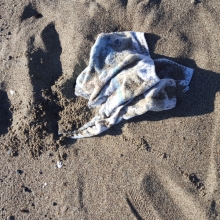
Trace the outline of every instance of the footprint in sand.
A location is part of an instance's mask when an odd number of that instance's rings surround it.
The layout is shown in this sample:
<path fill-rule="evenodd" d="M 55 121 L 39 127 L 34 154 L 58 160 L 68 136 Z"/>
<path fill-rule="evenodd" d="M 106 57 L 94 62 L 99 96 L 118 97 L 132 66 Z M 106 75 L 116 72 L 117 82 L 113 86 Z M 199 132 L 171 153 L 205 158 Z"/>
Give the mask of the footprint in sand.
<path fill-rule="evenodd" d="M 51 88 L 55 83 L 58 78 L 62 75 L 62 68 L 60 58 L 62 51 L 58 32 L 57 32 L 53 23 L 49 23 L 44 29 L 41 34 L 41 40 L 43 41 L 44 47 L 43 49 L 36 46 L 37 42 L 35 35 L 31 36 L 28 43 L 28 64 L 30 79 L 33 89 L 33 96 L 32 115 L 33 120 L 30 124 L 30 130 L 27 136 L 31 148 L 40 150 L 44 146 L 43 139 L 45 139 L 47 135 L 52 134 L 55 139 L 57 138 L 58 134 L 58 129 L 59 111 L 62 109 L 60 108 L 57 96 L 52 92 Z M 51 145 L 54 145 L 53 140 L 51 140 Z M 34 133 L 36 134 L 31 136 L 30 133 Z"/>
<path fill-rule="evenodd" d="M 35 48 L 35 35 L 30 38 L 28 54 L 28 60 L 29 72 L 31 80 L 32 86 L 33 84 L 34 96 L 35 102 L 43 100 L 42 90 L 48 89 L 49 91 L 55 82 L 62 74 L 62 68 L 60 60 L 60 56 L 62 52 L 62 50 L 58 34 L 53 23 L 49 23 L 44 29 L 41 34 L 41 37 L 45 47 L 45 50 L 39 48 Z"/>
<path fill-rule="evenodd" d="M 199 219 L 204 220 L 209 219 L 210 211 L 205 212 L 204 208 L 197 199 L 197 198 L 187 191 L 181 186 L 170 178 L 168 174 L 167 176 L 164 171 L 161 175 L 161 173 L 158 175 L 152 172 L 145 176 L 141 183 L 140 189 L 133 189 L 125 198 L 128 206 L 133 214 L 138 220 L 147 219 L 155 219 L 168 220 L 173 219 L 186 220 L 190 220 Z M 216 204 L 212 202 L 212 213 L 216 213 Z M 206 201 L 203 202 L 206 204 Z"/>

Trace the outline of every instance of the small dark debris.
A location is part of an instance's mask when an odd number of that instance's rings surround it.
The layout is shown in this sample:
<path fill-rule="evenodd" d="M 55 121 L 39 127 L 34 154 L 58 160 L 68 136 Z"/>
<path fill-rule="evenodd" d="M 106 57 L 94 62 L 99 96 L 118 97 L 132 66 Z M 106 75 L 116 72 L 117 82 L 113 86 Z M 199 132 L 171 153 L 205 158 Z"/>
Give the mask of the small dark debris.
<path fill-rule="evenodd" d="M 24 187 L 24 191 L 27 192 L 31 193 L 33 191 L 27 187 Z"/>
<path fill-rule="evenodd" d="M 52 157 L 53 155 L 53 153 L 49 153 L 49 156 Z"/>
<path fill-rule="evenodd" d="M 9 55 L 8 60 L 11 60 L 12 58 L 12 56 L 10 56 Z"/>
<path fill-rule="evenodd" d="M 28 192 L 31 193 L 33 191 L 31 189 L 22 185 L 23 190 L 24 192 Z"/>
<path fill-rule="evenodd" d="M 66 160 L 67 158 L 67 154 L 65 153 L 64 152 L 62 156 L 63 160 Z"/>
<path fill-rule="evenodd" d="M 202 2 L 202 0 L 194 0 L 194 3 L 195 5 Z"/>
<path fill-rule="evenodd" d="M 193 173 L 189 175 L 189 179 L 195 186 L 198 182 L 199 184 L 200 179 L 196 176 L 197 175 Z"/>
<path fill-rule="evenodd" d="M 26 209 L 19 210 L 23 213 L 29 213 L 29 210 L 27 209 Z"/>
<path fill-rule="evenodd" d="M 120 157 L 123 157 L 125 155 L 121 154 Z"/>
<path fill-rule="evenodd" d="M 218 215 L 218 213 L 216 209 L 216 203 L 214 199 L 211 203 L 210 210 L 209 211 L 209 215 L 210 219 L 216 219 L 216 218 Z"/>
<path fill-rule="evenodd" d="M 32 204 L 33 208 L 35 205 L 33 202 Z"/>
<path fill-rule="evenodd" d="M 128 3 L 128 0 L 121 0 L 121 2 L 122 6 L 126 8 Z"/>
<path fill-rule="evenodd" d="M 11 35 L 11 32 L 8 32 L 8 35 Z"/>
<path fill-rule="evenodd" d="M 43 17 L 43 15 L 39 13 L 35 15 L 35 18 L 38 19 Z"/>
<path fill-rule="evenodd" d="M 18 174 L 22 174 L 24 172 L 22 170 L 18 170 L 16 171 Z"/>
<path fill-rule="evenodd" d="M 197 175 L 193 173 L 189 175 L 189 180 L 195 185 L 198 190 L 204 190 L 205 188 L 204 184 L 200 182 L 200 179 L 196 176 Z"/>
<path fill-rule="evenodd" d="M 9 216 L 8 215 L 7 220 L 15 220 L 15 217 L 13 216 Z"/>
<path fill-rule="evenodd" d="M 42 175 L 44 173 L 42 171 L 38 171 L 40 172 L 38 173 Z"/>
<path fill-rule="evenodd" d="M 149 152 L 151 152 L 151 147 L 148 145 L 146 145 L 146 150 Z"/>
<path fill-rule="evenodd" d="M 16 151 L 14 152 L 13 153 L 14 158 L 15 157 L 19 156 L 18 152 Z"/>
<path fill-rule="evenodd" d="M 69 183 L 65 182 L 64 181 L 63 186 L 67 186 L 67 184 Z"/>
<path fill-rule="evenodd" d="M 57 206 L 57 203 L 55 202 L 53 202 L 53 206 Z"/>
<path fill-rule="evenodd" d="M 216 206 L 216 203 L 214 199 L 211 203 L 211 207 L 212 211 L 214 211 Z"/>
<path fill-rule="evenodd" d="M 141 149 L 139 148 L 143 149 L 143 148 L 147 150 L 149 152 L 151 152 L 151 148 L 148 143 L 144 138 L 141 138 L 140 143 L 138 146 L 137 150 Z"/>
<path fill-rule="evenodd" d="M 202 183 L 198 183 L 197 185 L 197 189 L 202 190 L 206 189 L 205 188 L 204 184 Z"/>
<path fill-rule="evenodd" d="M 167 159 L 168 156 L 167 153 L 164 153 L 163 156 L 164 159 Z"/>
<path fill-rule="evenodd" d="M 146 147 L 144 148 L 149 152 L 151 152 L 151 148 L 147 141 L 143 138 L 141 140 L 141 144 Z"/>
<path fill-rule="evenodd" d="M 186 42 L 188 41 L 188 37 L 186 35 L 182 34 L 181 39 L 181 41 Z M 184 139 L 185 141 L 185 137 L 183 137 Z"/>

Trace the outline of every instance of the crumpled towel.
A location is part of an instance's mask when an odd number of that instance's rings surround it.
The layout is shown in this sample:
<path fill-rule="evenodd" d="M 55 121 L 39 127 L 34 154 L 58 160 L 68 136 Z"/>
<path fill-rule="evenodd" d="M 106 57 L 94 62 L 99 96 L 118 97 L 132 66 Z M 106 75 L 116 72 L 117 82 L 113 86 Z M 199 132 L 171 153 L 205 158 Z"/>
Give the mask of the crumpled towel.
<path fill-rule="evenodd" d="M 76 81 L 75 94 L 88 99 L 88 107 L 98 109 L 98 114 L 92 120 L 76 131 L 71 132 L 71 138 L 75 139 L 97 135 L 114 125 L 125 119 L 126 120 L 149 111 L 159 111 L 171 109 L 175 107 L 177 100 L 175 95 L 177 90 L 187 91 L 193 74 L 193 69 L 185 67 L 167 59 L 158 59 L 152 60 L 149 53 L 149 49 L 143 32 L 125 32 L 101 33 L 98 37 L 94 45 L 91 50 L 89 65 L 78 77 Z M 158 70 L 155 72 L 155 63 Z"/>

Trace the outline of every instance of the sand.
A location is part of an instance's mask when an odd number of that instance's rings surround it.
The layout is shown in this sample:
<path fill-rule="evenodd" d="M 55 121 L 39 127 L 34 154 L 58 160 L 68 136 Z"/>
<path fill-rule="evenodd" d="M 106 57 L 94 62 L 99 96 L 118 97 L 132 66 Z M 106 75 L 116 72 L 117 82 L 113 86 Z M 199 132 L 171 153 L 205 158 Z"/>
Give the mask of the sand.
<path fill-rule="evenodd" d="M 220 116 L 220 21 L 219 17 L 220 3 L 215 0 L 204 1 L 148 0 L 80 0 L 50 1 L 24 0 L 18 1 L 0 0 L 0 159 L 0 219 L 41 219 L 61 219 L 65 220 L 104 219 L 171 220 L 220 219 L 220 188 L 219 181 L 220 163 L 219 152 L 220 134 L 219 130 Z M 172 110 L 156 113 L 150 112 L 115 126 L 97 137 L 75 140 L 58 136 L 58 131 L 71 130 L 79 127 L 89 120 L 94 113 L 87 106 L 87 101 L 74 95 L 75 79 L 88 64 L 90 50 L 100 32 L 137 31 L 145 32 L 152 58 L 166 58 L 195 69 L 189 92 L 181 96 L 176 107 Z M 62 168 L 57 168 L 57 161 L 62 161 Z"/>

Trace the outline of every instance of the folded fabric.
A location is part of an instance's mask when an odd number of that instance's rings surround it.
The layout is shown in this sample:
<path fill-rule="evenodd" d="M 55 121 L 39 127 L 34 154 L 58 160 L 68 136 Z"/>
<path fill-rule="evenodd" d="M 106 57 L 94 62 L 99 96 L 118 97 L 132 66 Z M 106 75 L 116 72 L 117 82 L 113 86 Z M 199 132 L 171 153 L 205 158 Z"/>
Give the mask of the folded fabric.
<path fill-rule="evenodd" d="M 100 34 L 91 50 L 89 65 L 78 77 L 76 81 L 75 94 L 88 99 L 88 106 L 91 108 L 97 108 L 97 114 L 92 120 L 76 131 L 71 132 L 71 138 L 75 139 L 97 135 L 123 120 L 124 119 L 129 119 L 135 116 L 140 115 L 148 111 L 160 111 L 174 108 L 177 100 L 176 93 L 180 89 L 184 92 L 187 90 L 193 74 L 193 69 L 185 67 L 167 59 L 157 59 L 153 60 L 150 56 L 148 46 L 143 32 L 122 32 L 104 33 Z M 155 69 L 155 63 L 157 68 Z"/>

